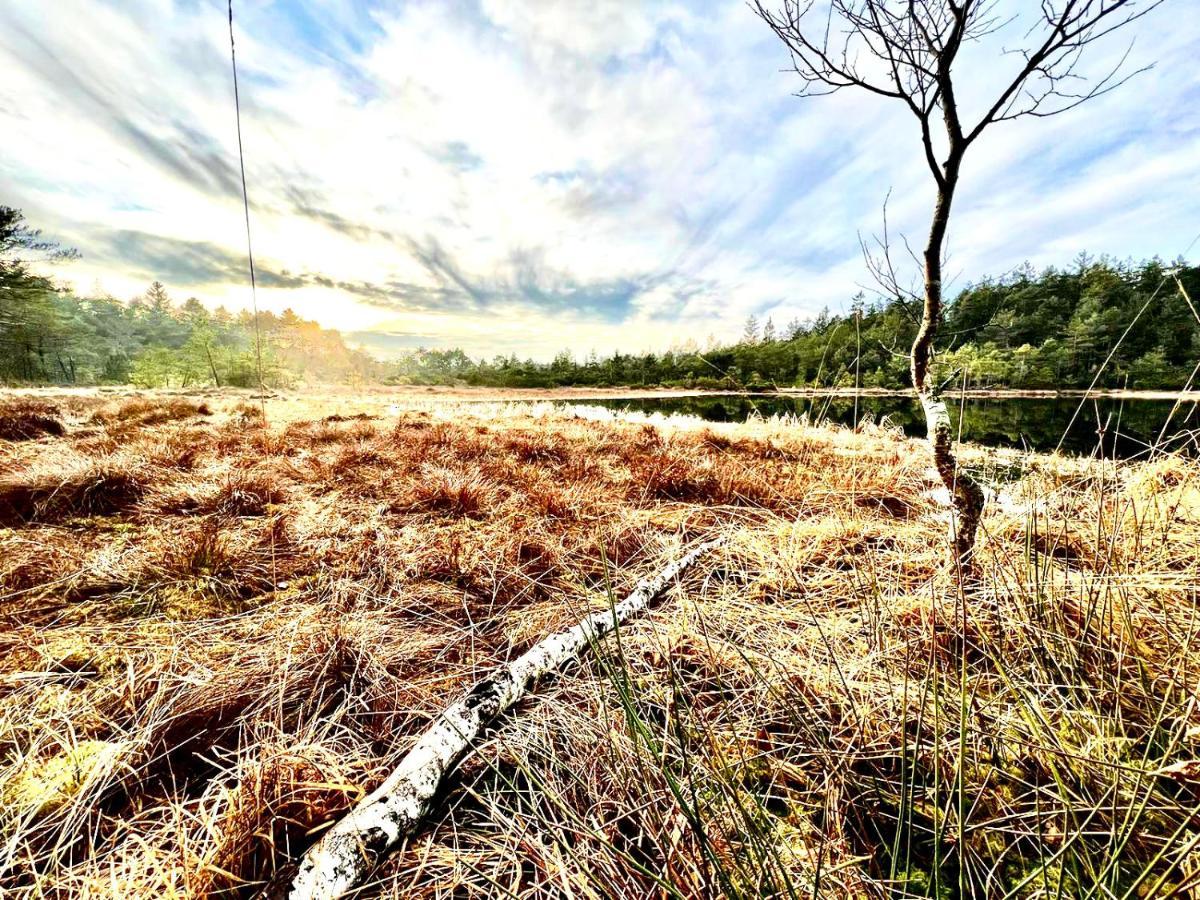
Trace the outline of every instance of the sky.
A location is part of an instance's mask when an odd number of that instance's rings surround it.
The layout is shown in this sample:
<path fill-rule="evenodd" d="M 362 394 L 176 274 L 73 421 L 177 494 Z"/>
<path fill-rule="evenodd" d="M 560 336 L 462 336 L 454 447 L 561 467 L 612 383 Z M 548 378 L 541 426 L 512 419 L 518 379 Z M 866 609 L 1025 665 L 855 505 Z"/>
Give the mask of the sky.
<path fill-rule="evenodd" d="M 913 117 L 896 102 L 858 92 L 802 99 L 785 48 L 741 0 L 235 0 L 236 32 L 246 169 L 261 309 L 293 309 L 383 357 L 418 347 L 461 347 L 474 356 L 641 351 L 737 338 L 748 315 L 783 323 L 847 305 L 858 290 L 873 291 L 860 243 L 882 233 L 884 200 L 894 248 L 921 244 L 934 196 Z M 53 274 L 78 291 L 132 298 L 158 278 L 174 296 L 242 310 L 250 303 L 225 0 L 3 0 L 0 11 L 0 204 L 22 208 L 31 224 L 82 253 Z M 1194 0 L 1170 0 L 1128 30 L 1097 45 L 1084 68 L 1101 74 L 1127 51 L 1129 70 L 1155 63 L 1121 88 L 1059 117 L 999 124 L 971 148 L 955 205 L 947 267 L 952 289 L 1021 265 L 1069 265 L 1080 251 L 1126 258 L 1177 257 L 1200 231 L 1200 23 Z M 1000 51 L 1020 41 L 1033 0 L 1010 0 L 1018 19 L 991 42 L 969 48 L 960 67 L 968 116 L 1020 60 Z M 913 262 L 897 248 L 903 279 L 914 275 Z"/>

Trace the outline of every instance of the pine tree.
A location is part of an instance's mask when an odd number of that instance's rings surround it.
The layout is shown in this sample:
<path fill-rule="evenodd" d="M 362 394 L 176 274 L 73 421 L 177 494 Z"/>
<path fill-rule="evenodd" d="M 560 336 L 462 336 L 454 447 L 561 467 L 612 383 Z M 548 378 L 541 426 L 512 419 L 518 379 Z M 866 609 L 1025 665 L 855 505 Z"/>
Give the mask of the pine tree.
<path fill-rule="evenodd" d="M 760 328 L 758 319 L 756 315 L 750 313 L 745 322 L 742 338 L 742 343 L 749 344 L 753 344 L 758 343 L 760 338 L 759 333 Z"/>

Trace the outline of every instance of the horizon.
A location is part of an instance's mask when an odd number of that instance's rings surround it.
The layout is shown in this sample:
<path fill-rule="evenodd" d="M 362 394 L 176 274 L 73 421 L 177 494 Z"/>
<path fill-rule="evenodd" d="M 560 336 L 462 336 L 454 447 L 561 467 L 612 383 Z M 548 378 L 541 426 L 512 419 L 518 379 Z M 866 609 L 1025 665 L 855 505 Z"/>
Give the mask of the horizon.
<path fill-rule="evenodd" d="M 710 353 L 731 350 L 748 343 L 745 332 L 752 320 L 760 335 L 750 343 L 787 342 L 795 338 L 787 332 L 792 323 L 801 326 L 801 336 L 824 316 L 832 317 L 834 321 L 851 314 L 851 307 L 843 306 L 835 309 L 828 305 L 787 322 L 775 322 L 770 315 L 764 320 L 752 314 L 741 324 L 742 332 L 721 337 L 711 336 L 703 342 L 689 337 L 655 349 L 618 348 L 602 353 L 594 349 L 582 351 L 565 346 L 546 356 L 523 356 L 516 350 L 502 353 L 483 350 L 474 354 L 457 345 L 437 346 L 416 345 L 382 352 L 336 327 L 317 324 L 340 335 L 347 348 L 362 352 L 380 364 L 397 363 L 425 354 L 462 352 L 474 363 L 486 365 L 500 358 L 544 365 L 565 355 L 575 364 L 586 364 L 594 356 L 600 361 L 620 356 L 631 358 L 648 355 L 664 357 L 668 354 Z M 988 275 L 953 292 L 946 302 L 949 309 L 960 298 L 985 283 L 1003 283 L 1017 275 L 1031 275 L 1035 280 L 1050 272 L 1083 271 L 1083 265 L 1100 265 L 1118 269 L 1125 267 L 1143 267 L 1157 262 L 1170 269 L 1176 264 L 1188 265 L 1182 257 L 1169 260 L 1158 254 L 1141 260 L 1119 259 L 1105 255 L 1095 256 L 1081 250 L 1068 266 L 1051 264 L 1029 272 L 1029 262 L 1024 262 L 1003 273 Z M 165 291 L 172 309 L 182 314 L 190 302 L 203 299 L 193 295 L 183 296 L 172 294 L 170 286 L 156 280 L 131 297 L 118 297 L 105 293 L 89 295 L 113 300 L 125 306 L 147 302 L 152 289 L 159 287 Z M 231 308 L 222 303 L 205 303 L 208 312 L 225 314 L 236 320 L 245 315 L 247 322 L 253 322 L 255 314 L 249 307 Z M 291 306 L 280 309 L 260 309 L 258 315 L 268 322 L 270 317 L 283 318 L 290 314 L 307 323 L 318 321 L 300 316 Z M 884 312 L 898 299 L 881 296 L 865 297 L 866 309 L 871 312 Z M 777 337 L 769 338 L 764 334 L 769 324 Z"/>
<path fill-rule="evenodd" d="M 733 343 L 748 315 L 784 323 L 845 306 L 869 281 L 858 240 L 879 233 L 886 196 L 892 232 L 919 237 L 933 194 L 907 114 L 870 97 L 800 98 L 783 47 L 743 3 L 582 5 L 382 3 L 326 0 L 309 7 L 287 2 L 235 5 L 239 75 L 260 309 L 280 313 L 287 307 L 383 357 L 419 347 L 544 360 L 560 352 L 662 351 L 687 341 Z M 237 312 L 250 306 L 224 2 L 142 0 L 71 16 L 72 0 L 49 9 L 21 1 L 0 9 L 0 57 L 12 76 L 0 91 L 0 122 L 26 138 L 4 152 L 5 203 L 23 209 L 31 225 L 83 254 L 52 273 L 82 294 L 98 288 L 125 301 L 160 279 L 178 302 L 190 295 Z M 1161 8 L 1138 24 L 1129 70 L 1156 64 L 1120 89 L 1046 123 L 1007 123 L 989 134 L 968 164 L 951 234 L 953 289 L 1023 264 L 1064 266 L 1081 251 L 1122 259 L 1175 258 L 1197 226 L 1196 194 L 1179 186 L 1200 183 L 1200 127 L 1184 113 L 1200 100 L 1200 78 L 1187 52 L 1200 27 Z M 1129 42 L 1105 40 L 1088 69 L 1102 72 Z"/>

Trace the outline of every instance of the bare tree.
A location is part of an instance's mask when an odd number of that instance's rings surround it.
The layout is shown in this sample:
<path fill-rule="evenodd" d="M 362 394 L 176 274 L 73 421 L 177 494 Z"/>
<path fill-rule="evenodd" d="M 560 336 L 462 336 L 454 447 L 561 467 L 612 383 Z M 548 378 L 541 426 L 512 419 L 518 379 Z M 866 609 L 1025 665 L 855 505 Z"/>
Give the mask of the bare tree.
<path fill-rule="evenodd" d="M 966 47 L 1017 23 L 1000 12 L 997 0 L 828 0 L 783 0 L 780 8 L 768 9 L 763 0 L 750 0 L 753 9 L 787 46 L 795 71 L 803 81 L 801 96 L 822 95 L 854 87 L 904 104 L 918 120 L 924 157 L 936 185 L 936 197 L 923 256 L 922 318 L 910 355 L 913 387 L 922 406 L 937 472 L 953 498 L 956 513 L 952 557 L 958 566 L 968 568 L 985 499 L 980 485 L 955 461 L 951 419 L 929 370 L 943 307 L 942 265 L 951 210 L 965 154 L 985 130 L 997 123 L 1024 117 L 1045 117 L 1057 115 L 1115 88 L 1138 72 L 1123 71 L 1126 55 L 1101 77 L 1090 77 L 1079 68 L 1086 47 L 1141 18 L 1163 0 L 1046 0 L 1022 2 L 1037 9 L 1036 21 L 1021 32 L 1025 47 L 1006 50 L 996 65 L 1000 70 L 1011 57 L 1013 67 L 972 116 L 960 103 L 955 67 Z M 885 243 L 885 260 L 870 261 L 873 273 L 901 295 Z"/>

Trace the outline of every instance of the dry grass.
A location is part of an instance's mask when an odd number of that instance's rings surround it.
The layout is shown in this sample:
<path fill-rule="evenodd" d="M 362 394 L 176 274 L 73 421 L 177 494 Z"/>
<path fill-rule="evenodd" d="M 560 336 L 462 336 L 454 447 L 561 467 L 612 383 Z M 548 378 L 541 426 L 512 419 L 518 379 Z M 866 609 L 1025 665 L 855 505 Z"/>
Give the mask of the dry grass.
<path fill-rule="evenodd" d="M 210 414 L 210 410 L 205 403 L 177 397 L 152 397 L 131 398 L 96 410 L 90 417 L 90 422 L 106 425 L 111 429 L 122 425 L 125 429 L 138 429 Z"/>
<path fill-rule="evenodd" d="M 364 413 L 280 401 L 261 408 L 225 398 L 72 398 L 57 401 L 62 432 L 0 446 L 0 889 L 7 896 L 246 896 L 277 891 L 316 832 L 380 780 L 431 716 L 484 671 L 629 586 L 692 541 L 722 532 L 729 545 L 700 564 L 656 610 L 518 708 L 455 777 L 428 830 L 385 867 L 371 893 L 389 897 L 1187 897 L 1200 873 L 1200 710 L 1196 710 L 1200 466 L 1178 458 L 1121 466 L 1022 457 L 1005 493 L 1023 512 L 993 505 L 979 553 L 984 585 L 965 603 L 942 564 L 945 527 L 921 447 L 883 431 L 822 431 L 773 422 L 732 426 L 586 421 L 559 413 L 481 405 Z"/>
<path fill-rule="evenodd" d="M 0 440 L 16 441 L 36 439 L 43 436 L 61 436 L 65 433 L 61 411 L 55 404 L 33 398 L 15 397 L 0 401 Z"/>

